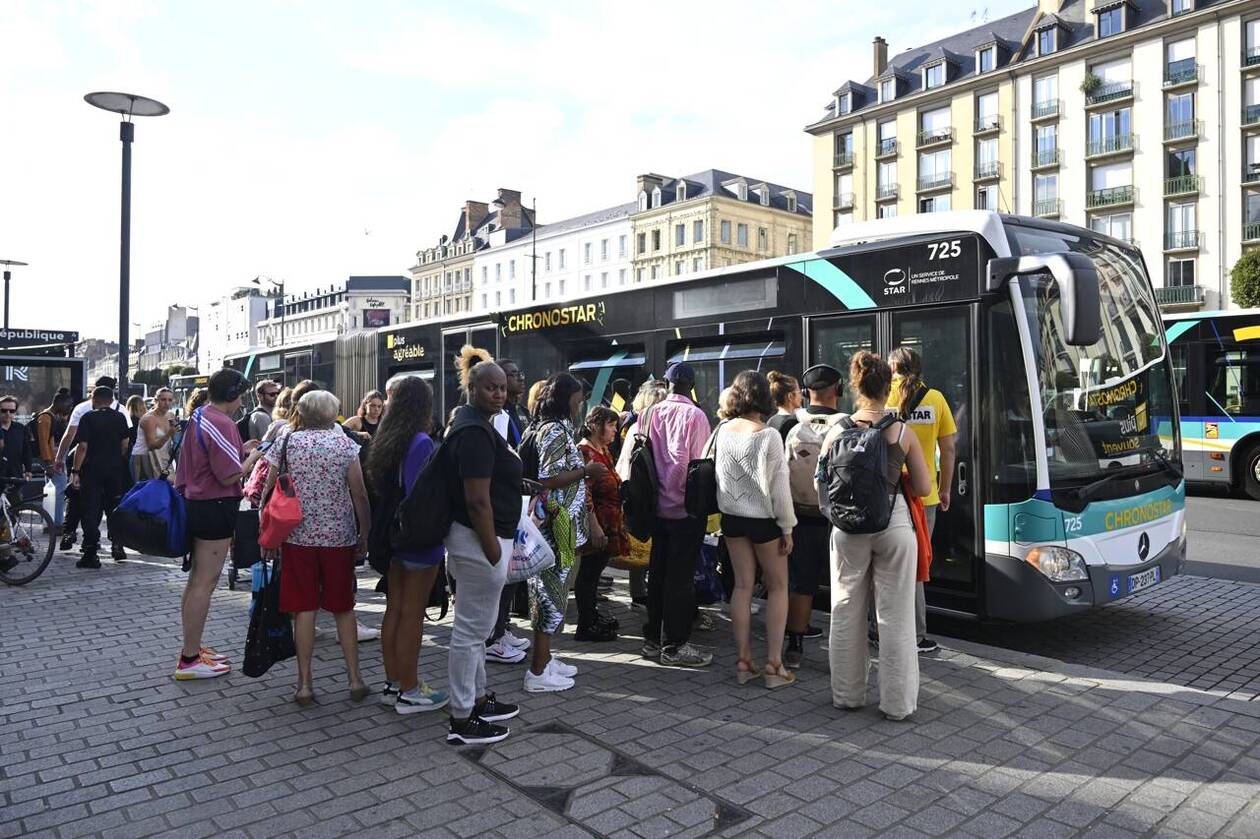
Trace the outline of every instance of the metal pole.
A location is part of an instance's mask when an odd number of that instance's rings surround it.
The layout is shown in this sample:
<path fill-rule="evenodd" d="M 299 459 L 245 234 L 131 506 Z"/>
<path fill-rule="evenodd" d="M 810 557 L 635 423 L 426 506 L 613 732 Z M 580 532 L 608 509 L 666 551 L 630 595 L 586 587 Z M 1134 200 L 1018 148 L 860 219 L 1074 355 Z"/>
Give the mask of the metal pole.
<path fill-rule="evenodd" d="M 118 394 L 125 399 L 128 377 L 129 351 L 130 214 L 131 208 L 131 145 L 134 138 L 134 124 L 124 120 L 120 125 L 120 139 L 122 143 L 121 227 L 120 240 L 120 289 L 118 383 Z"/>
<path fill-rule="evenodd" d="M 531 302 L 536 301 L 537 282 L 536 281 L 537 258 L 536 245 L 536 230 L 537 226 L 536 211 L 536 197 L 531 200 L 531 236 L 532 246 L 531 269 Z"/>
<path fill-rule="evenodd" d="M 7 269 L 3 271 L 4 287 L 4 327 L 7 331 L 10 325 L 9 315 L 10 301 L 10 289 L 11 271 Z"/>

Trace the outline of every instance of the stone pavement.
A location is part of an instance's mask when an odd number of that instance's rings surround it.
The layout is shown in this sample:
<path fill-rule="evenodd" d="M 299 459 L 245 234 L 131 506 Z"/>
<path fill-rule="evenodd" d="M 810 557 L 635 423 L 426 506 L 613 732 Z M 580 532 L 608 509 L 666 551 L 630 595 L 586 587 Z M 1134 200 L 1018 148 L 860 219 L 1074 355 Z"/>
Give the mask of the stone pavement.
<path fill-rule="evenodd" d="M 831 708 L 823 652 L 811 647 L 798 686 L 779 691 L 736 686 L 725 621 L 703 638 L 720 652 L 713 669 L 696 673 L 660 667 L 635 656 L 636 642 L 581 646 L 564 637 L 556 647 L 582 669 L 574 691 L 530 696 L 520 690 L 521 666 L 490 665 L 491 688 L 524 708 L 507 742 L 479 750 L 446 746 L 442 714 L 400 717 L 371 701 L 357 705 L 348 700 L 337 647 L 330 635 L 316 645 L 316 706 L 304 709 L 291 704 L 292 661 L 255 680 L 239 674 L 201 683 L 172 682 L 182 573 L 165 561 L 133 561 L 89 575 L 61 556 L 43 577 L 27 589 L 0 589 L 0 836 L 371 836 L 495 837 L 822 836 L 1260 836 L 1260 705 L 959 641 L 924 662 L 920 709 L 911 723 L 884 722 L 873 706 L 852 714 Z M 240 660 L 249 594 L 218 589 L 206 640 Z M 448 621 L 427 638 L 421 670 L 429 682 L 444 685 Z M 364 676 L 380 684 L 380 652 L 364 644 Z M 361 613 L 367 623 L 379 622 L 380 597 L 363 590 Z M 639 619 L 622 611 L 627 630 Z"/>

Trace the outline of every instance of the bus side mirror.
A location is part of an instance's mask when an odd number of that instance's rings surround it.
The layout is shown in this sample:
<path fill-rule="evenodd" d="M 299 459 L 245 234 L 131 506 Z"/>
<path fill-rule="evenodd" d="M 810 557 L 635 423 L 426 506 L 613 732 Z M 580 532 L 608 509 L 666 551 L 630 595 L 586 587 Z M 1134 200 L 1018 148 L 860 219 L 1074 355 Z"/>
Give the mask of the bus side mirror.
<path fill-rule="evenodd" d="M 1010 278 L 1022 274 L 1049 272 L 1059 288 L 1060 304 L 1066 343 L 1072 346 L 1090 346 L 1101 338 L 1100 288 L 1097 270 L 1092 260 L 1080 253 L 1063 252 L 1030 256 L 990 259 L 987 266 L 986 292 L 1001 291 Z"/>

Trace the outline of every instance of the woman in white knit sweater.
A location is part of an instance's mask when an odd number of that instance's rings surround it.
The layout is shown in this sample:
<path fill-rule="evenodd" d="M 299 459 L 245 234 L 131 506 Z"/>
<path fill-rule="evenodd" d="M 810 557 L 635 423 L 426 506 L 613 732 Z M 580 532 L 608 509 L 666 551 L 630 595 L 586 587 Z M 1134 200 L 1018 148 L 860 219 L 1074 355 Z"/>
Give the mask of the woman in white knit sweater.
<path fill-rule="evenodd" d="M 738 654 L 737 679 L 742 685 L 764 674 L 765 686 L 772 688 L 793 684 L 796 676 L 783 665 L 781 656 L 787 612 L 787 558 L 792 549 L 792 532 L 796 522 L 790 491 L 785 451 L 778 431 L 764 424 L 764 417 L 775 411 L 766 376 L 750 369 L 740 373 L 723 395 L 719 415 L 725 420 L 714 433 L 713 447 L 722 530 L 736 576 L 730 612 Z M 758 564 L 767 590 L 766 629 L 768 647 L 764 673 L 753 663 L 750 634 L 752 592 Z"/>

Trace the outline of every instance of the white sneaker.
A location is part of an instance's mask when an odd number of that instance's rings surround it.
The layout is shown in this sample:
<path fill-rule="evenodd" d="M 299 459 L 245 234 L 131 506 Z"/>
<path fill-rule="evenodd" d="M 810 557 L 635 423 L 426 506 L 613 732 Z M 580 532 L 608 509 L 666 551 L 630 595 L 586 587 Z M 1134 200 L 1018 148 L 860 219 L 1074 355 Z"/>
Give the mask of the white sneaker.
<path fill-rule="evenodd" d="M 227 675 L 230 671 L 230 667 L 226 664 L 213 662 L 203 657 L 199 657 L 196 661 L 190 664 L 183 663 L 182 659 L 177 663 L 177 667 L 173 675 L 175 680 L 195 680 L 215 678 Z"/>
<path fill-rule="evenodd" d="M 567 690 L 575 686 L 574 679 L 559 675 L 549 666 L 539 675 L 535 675 L 528 669 L 524 672 L 523 687 L 526 692 L 554 692 Z"/>
<path fill-rule="evenodd" d="M 357 634 L 357 640 L 361 643 L 376 640 L 380 638 L 381 633 L 379 629 L 373 628 L 356 622 Z"/>
<path fill-rule="evenodd" d="M 510 630 L 506 630 L 500 640 L 505 645 L 521 650 L 528 650 L 531 646 L 531 639 L 515 636 Z"/>
<path fill-rule="evenodd" d="M 547 668 L 561 677 L 572 679 L 577 675 L 578 668 L 561 660 L 554 656 L 548 662 Z"/>
<path fill-rule="evenodd" d="M 522 661 L 526 656 L 525 650 L 506 645 L 501 638 L 497 643 L 486 647 L 486 661 L 499 663 L 512 664 Z"/>

